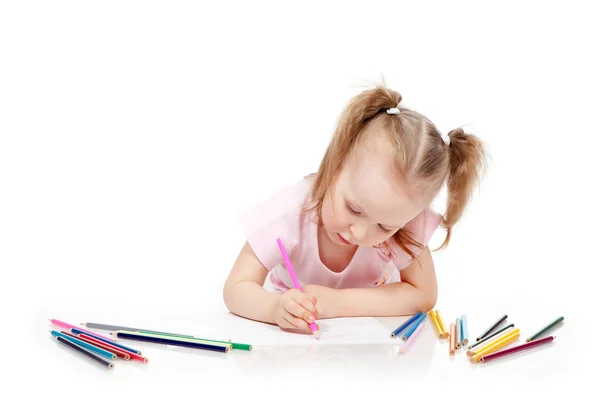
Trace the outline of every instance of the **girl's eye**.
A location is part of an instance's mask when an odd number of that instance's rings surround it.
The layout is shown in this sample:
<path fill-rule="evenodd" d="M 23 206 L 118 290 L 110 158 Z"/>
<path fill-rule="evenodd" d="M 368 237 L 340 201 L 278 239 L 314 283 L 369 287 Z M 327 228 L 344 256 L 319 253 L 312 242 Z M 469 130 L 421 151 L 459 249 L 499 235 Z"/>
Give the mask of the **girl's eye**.
<path fill-rule="evenodd" d="M 360 212 L 353 209 L 349 204 L 350 203 L 346 203 L 346 206 L 348 210 L 349 211 L 354 214 L 357 215 L 361 215 L 361 213 Z"/>
<path fill-rule="evenodd" d="M 381 225 L 378 225 L 378 226 L 384 233 L 388 234 L 392 231 L 390 230 L 385 228 Z"/>

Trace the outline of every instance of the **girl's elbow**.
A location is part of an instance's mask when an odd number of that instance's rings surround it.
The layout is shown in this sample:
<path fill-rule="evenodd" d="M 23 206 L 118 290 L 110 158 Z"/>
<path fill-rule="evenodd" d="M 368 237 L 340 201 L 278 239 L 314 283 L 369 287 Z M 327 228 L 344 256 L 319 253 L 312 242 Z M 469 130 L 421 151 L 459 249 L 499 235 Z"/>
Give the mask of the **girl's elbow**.
<path fill-rule="evenodd" d="M 426 313 L 433 309 L 437 303 L 437 291 L 435 291 L 431 293 L 424 293 L 424 295 L 421 302 L 420 303 L 418 312 L 419 311 L 425 313 Z"/>

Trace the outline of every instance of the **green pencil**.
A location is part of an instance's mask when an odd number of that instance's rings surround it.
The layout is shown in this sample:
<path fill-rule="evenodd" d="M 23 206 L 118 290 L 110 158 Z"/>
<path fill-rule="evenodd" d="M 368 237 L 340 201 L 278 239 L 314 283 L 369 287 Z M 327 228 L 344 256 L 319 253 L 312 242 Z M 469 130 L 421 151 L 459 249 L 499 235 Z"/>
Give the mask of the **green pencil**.
<path fill-rule="evenodd" d="M 561 316 L 530 337 L 526 339 L 526 343 L 532 341 L 536 339 L 554 327 L 559 323 L 564 320 L 564 316 Z"/>
<path fill-rule="evenodd" d="M 210 342 L 225 344 L 231 344 L 233 349 L 251 351 L 252 349 L 252 345 L 248 344 L 236 343 L 231 341 L 222 341 L 210 339 L 193 337 L 174 334 L 169 334 L 171 335 L 164 335 L 166 336 L 170 336 L 190 339 L 194 339 L 199 341 Z M 139 332 L 144 333 L 144 330 Z M 148 333 L 153 333 L 151 332 L 145 332 Z"/>
<path fill-rule="evenodd" d="M 233 349 L 251 351 L 252 349 L 252 345 L 246 344 L 236 343 L 229 341 L 221 341 L 210 339 L 198 338 L 193 336 L 185 335 L 174 334 L 162 333 L 157 333 L 156 331 L 138 330 L 139 333 L 144 334 L 155 335 L 153 336 L 170 337 L 183 339 L 200 343 L 211 344 L 211 343 L 220 344 L 231 345 L 232 350 Z"/>
<path fill-rule="evenodd" d="M 210 339 L 198 338 L 194 336 L 172 333 L 130 327 L 88 322 L 80 325 L 92 328 L 113 331 L 128 331 L 158 335 L 169 337 L 191 339 L 195 339 L 201 341 L 218 343 L 225 344 L 231 344 L 233 349 L 251 351 L 252 349 L 252 345 L 239 343 L 235 343 L 230 341 L 221 341 Z"/>

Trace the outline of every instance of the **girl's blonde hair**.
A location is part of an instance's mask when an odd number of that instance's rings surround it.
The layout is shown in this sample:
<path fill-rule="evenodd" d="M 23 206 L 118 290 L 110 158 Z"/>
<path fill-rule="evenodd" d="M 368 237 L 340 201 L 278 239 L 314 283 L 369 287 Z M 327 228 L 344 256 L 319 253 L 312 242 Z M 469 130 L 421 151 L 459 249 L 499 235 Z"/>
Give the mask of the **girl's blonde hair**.
<path fill-rule="evenodd" d="M 485 164 L 485 152 L 483 143 L 474 135 L 465 133 L 461 128 L 455 129 L 448 133 L 450 140 L 448 146 L 444 141 L 439 130 L 430 120 L 421 114 L 400 105 L 402 97 L 399 93 L 378 84 L 374 89 L 366 90 L 356 96 L 351 100 L 342 113 L 332 138 L 316 174 L 311 175 L 314 180 L 307 207 L 307 211 L 316 211 L 320 224 L 322 206 L 326 192 L 333 184 L 338 173 L 356 144 L 365 138 L 366 127 L 374 123 L 381 127 L 380 134 L 386 134 L 390 141 L 393 160 L 397 169 L 411 186 L 424 195 L 431 203 L 446 182 L 448 192 L 446 210 L 442 218 L 441 226 L 447 230 L 446 238 L 438 250 L 448 246 L 453 227 L 461 218 Z M 414 254 L 407 245 L 422 247 L 420 243 L 412 237 L 411 232 L 401 229 L 391 237 L 395 243 L 413 258 Z M 397 107 L 401 110 L 396 114 L 388 114 L 387 111 Z"/>

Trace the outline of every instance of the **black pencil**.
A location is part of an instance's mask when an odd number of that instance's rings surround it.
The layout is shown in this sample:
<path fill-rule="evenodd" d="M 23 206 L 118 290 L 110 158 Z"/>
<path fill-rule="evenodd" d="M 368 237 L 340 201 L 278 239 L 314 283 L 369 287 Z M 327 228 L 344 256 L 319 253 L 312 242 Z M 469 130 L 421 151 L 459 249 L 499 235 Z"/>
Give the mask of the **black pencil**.
<path fill-rule="evenodd" d="M 143 334 L 139 334 L 127 332 L 128 333 L 117 331 L 111 334 L 119 338 L 149 342 L 169 345 L 176 346 L 187 347 L 205 350 L 227 353 L 231 344 L 227 345 L 216 345 L 180 340 L 175 339 L 177 338 L 170 338 L 151 336 L 147 336 Z"/>
<path fill-rule="evenodd" d="M 114 364 L 106 359 L 105 359 L 78 345 L 60 336 L 57 336 L 56 339 L 60 342 L 70 347 L 100 363 L 104 365 L 110 369 L 114 367 Z"/>
<path fill-rule="evenodd" d="M 481 340 L 476 342 L 469 346 L 468 345 L 468 349 L 471 349 L 485 342 L 493 337 L 494 337 L 504 331 L 512 327 L 514 327 L 514 324 L 511 324 L 486 337 Z"/>
<path fill-rule="evenodd" d="M 504 315 L 500 318 L 493 324 L 482 334 L 479 337 L 475 340 L 479 341 L 489 335 L 496 329 L 497 329 L 500 324 L 507 319 L 507 315 Z"/>

